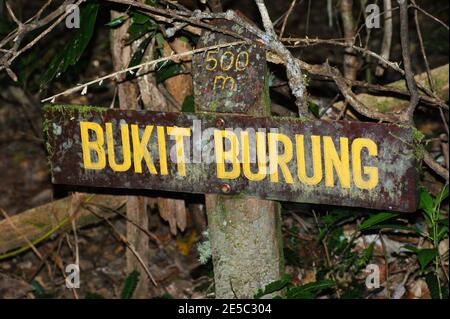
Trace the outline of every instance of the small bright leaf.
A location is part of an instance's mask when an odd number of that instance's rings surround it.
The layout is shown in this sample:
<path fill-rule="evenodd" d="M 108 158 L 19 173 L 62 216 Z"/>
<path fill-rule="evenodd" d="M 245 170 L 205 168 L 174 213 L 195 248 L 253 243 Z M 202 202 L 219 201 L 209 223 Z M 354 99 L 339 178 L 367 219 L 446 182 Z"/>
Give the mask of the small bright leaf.
<path fill-rule="evenodd" d="M 418 249 L 417 255 L 421 269 L 422 270 L 424 270 L 434 259 L 437 255 L 437 253 L 436 249 L 420 249 L 419 251 Z"/>
<path fill-rule="evenodd" d="M 433 199 L 431 195 L 428 191 L 428 190 L 422 188 L 420 192 L 420 196 L 419 209 L 423 210 L 430 221 L 432 221 L 435 207 L 434 206 L 435 204 Z"/>
<path fill-rule="evenodd" d="M 366 230 L 381 223 L 391 219 L 397 216 L 398 216 L 398 214 L 387 212 L 383 212 L 376 215 L 372 216 L 366 220 L 360 225 L 359 230 L 362 231 Z"/>
<path fill-rule="evenodd" d="M 127 20 L 127 16 L 119 16 L 108 23 L 105 25 L 112 28 L 116 28 L 120 26 Z"/>
<path fill-rule="evenodd" d="M 124 287 L 121 293 L 121 299 L 130 299 L 132 298 L 139 281 L 139 276 L 140 276 L 139 272 L 135 271 L 134 271 L 129 274 L 125 280 Z"/>

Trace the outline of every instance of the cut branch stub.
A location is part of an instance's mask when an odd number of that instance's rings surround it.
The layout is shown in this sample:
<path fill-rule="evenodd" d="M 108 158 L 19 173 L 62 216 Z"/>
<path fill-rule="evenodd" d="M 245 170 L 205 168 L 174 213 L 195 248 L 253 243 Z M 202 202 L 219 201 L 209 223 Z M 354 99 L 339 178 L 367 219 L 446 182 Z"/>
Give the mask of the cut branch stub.
<path fill-rule="evenodd" d="M 263 93 L 266 62 L 266 54 L 265 49 L 257 44 L 244 45 L 218 49 L 195 55 L 193 61 L 193 70 L 195 97 L 195 103 L 197 107 L 197 111 L 204 112 L 233 113 L 250 114 L 253 109 L 261 107 Z M 206 32 L 202 37 L 199 43 L 199 47 L 204 47 L 236 41 L 234 37 L 218 33 Z M 256 39 L 253 35 L 241 26 L 226 20 L 218 19 L 211 22 L 216 25 L 227 28 L 250 39 Z"/>

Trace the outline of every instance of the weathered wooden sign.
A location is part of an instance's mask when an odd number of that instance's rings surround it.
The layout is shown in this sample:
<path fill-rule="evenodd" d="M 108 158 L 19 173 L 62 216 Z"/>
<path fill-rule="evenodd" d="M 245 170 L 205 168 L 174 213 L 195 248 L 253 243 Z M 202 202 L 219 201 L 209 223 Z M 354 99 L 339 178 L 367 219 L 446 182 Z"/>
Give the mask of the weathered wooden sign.
<path fill-rule="evenodd" d="M 222 115 L 111 110 L 113 109 L 69 106 L 46 106 L 45 111 L 45 128 L 48 140 L 53 182 L 59 184 L 114 188 L 146 189 L 205 194 L 212 193 L 253 196 L 275 200 L 360 207 L 401 211 L 415 211 L 417 202 L 415 158 L 411 130 L 395 125 L 348 122 L 303 121 L 293 118 L 259 118 L 237 115 Z"/>
<path fill-rule="evenodd" d="M 252 108 L 261 108 L 263 95 L 266 63 L 266 51 L 262 46 L 255 44 L 244 44 L 239 46 L 234 46 L 208 51 L 204 53 L 194 55 L 193 64 L 195 102 L 197 111 L 203 112 L 232 113 L 251 114 Z M 235 38 L 220 33 L 206 32 L 199 41 L 198 47 L 207 47 L 219 44 L 224 44 L 236 41 Z M 227 20 L 215 19 L 211 23 L 239 34 L 251 39 L 253 35 L 241 26 Z"/>

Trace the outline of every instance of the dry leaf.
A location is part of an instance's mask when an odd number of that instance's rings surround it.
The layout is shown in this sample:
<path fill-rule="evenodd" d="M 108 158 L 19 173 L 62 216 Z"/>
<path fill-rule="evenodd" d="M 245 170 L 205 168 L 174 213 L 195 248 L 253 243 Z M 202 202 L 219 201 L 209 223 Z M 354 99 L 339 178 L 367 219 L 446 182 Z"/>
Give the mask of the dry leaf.
<path fill-rule="evenodd" d="M 187 225 L 187 212 L 184 200 L 163 198 L 158 198 L 158 205 L 161 218 L 169 223 L 170 227 L 170 230 L 173 235 L 177 235 L 177 227 L 182 231 L 184 231 Z"/>
<path fill-rule="evenodd" d="M 32 292 L 33 288 L 23 280 L 16 279 L 2 274 L 0 274 L 0 299 L 16 299 L 25 297 L 27 293 Z"/>
<path fill-rule="evenodd" d="M 195 242 L 197 241 L 198 235 L 195 229 L 189 234 L 189 236 L 187 238 L 183 239 L 177 239 L 177 241 L 176 241 L 178 249 L 183 256 L 188 256 Z"/>
<path fill-rule="evenodd" d="M 193 91 L 193 86 L 192 77 L 188 74 L 181 74 L 167 79 L 164 83 L 167 89 L 174 98 L 179 104 L 182 104 L 187 96 L 192 95 Z M 164 43 L 164 56 L 170 56 L 174 54 L 174 53 L 178 54 L 190 51 L 192 49 L 189 44 L 184 41 L 179 39 L 175 39 L 174 41 L 169 44 L 168 42 Z M 192 58 L 188 57 L 183 57 L 174 59 L 174 63 L 186 62 L 182 65 L 188 70 L 192 69 L 191 68 L 191 63 L 186 63 Z"/>
<path fill-rule="evenodd" d="M 420 279 L 416 281 L 412 283 L 412 284 L 409 288 L 408 295 L 408 299 L 431 299 L 430 291 L 429 290 L 426 281 L 422 279 Z"/>

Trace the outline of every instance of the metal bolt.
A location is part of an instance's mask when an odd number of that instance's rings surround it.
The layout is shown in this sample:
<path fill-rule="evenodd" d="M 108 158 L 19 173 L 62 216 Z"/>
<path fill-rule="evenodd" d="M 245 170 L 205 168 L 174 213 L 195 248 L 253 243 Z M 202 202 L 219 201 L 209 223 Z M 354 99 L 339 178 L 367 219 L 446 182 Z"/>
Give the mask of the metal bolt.
<path fill-rule="evenodd" d="M 215 123 L 217 127 L 223 127 L 225 124 L 225 122 L 223 118 L 217 118 L 216 121 L 216 123 Z"/>
<path fill-rule="evenodd" d="M 231 191 L 231 186 L 228 184 L 223 184 L 221 187 L 221 191 L 226 194 L 230 193 Z"/>

